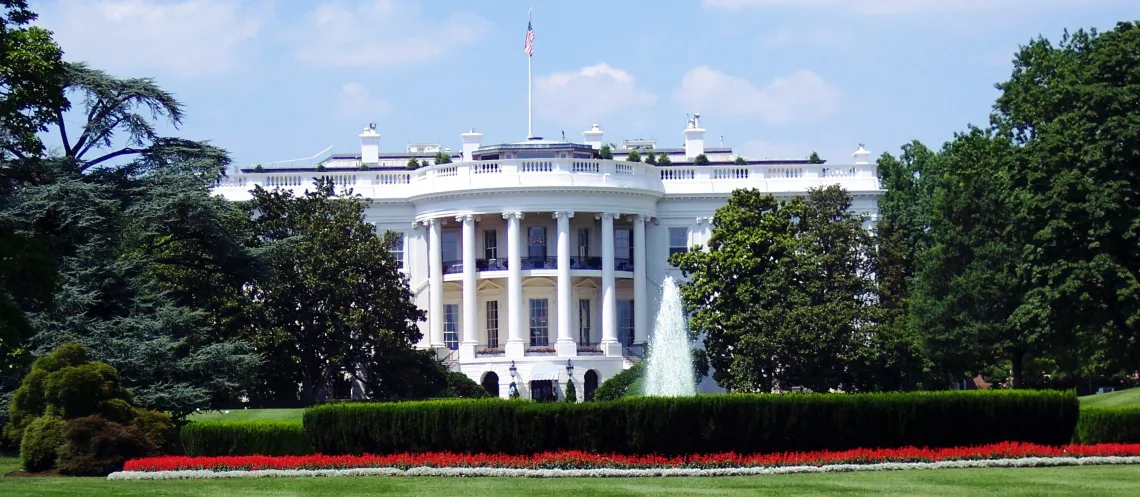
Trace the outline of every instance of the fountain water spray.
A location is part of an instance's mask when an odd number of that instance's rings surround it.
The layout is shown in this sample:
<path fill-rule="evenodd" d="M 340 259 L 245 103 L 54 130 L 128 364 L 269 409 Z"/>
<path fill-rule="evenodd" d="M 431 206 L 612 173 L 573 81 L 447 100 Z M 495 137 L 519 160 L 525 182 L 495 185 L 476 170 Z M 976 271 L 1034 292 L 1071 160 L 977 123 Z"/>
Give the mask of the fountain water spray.
<path fill-rule="evenodd" d="M 663 284 L 661 305 L 657 315 L 654 329 L 650 342 L 649 356 L 647 360 L 644 390 L 644 396 L 692 396 L 696 394 L 696 383 L 694 377 L 689 336 L 682 305 L 680 291 L 672 277 L 666 277 Z"/>

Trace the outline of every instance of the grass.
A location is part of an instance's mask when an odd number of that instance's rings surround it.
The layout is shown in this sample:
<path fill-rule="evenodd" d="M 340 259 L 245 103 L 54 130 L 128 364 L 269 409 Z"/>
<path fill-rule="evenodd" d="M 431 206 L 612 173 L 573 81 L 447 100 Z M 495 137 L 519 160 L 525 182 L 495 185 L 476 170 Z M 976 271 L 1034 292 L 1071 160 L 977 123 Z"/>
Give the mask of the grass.
<path fill-rule="evenodd" d="M 515 495 L 589 495 L 593 496 L 656 495 L 717 495 L 726 493 L 777 495 L 863 495 L 877 497 L 923 495 L 1140 495 L 1140 466 L 1100 466 L 1092 467 L 969 469 L 831 474 L 709 478 L 579 479 L 551 479 L 470 478 L 466 479 L 355 477 L 275 479 L 166 481 L 109 481 L 99 478 L 0 478 L 0 494 L 6 497 L 33 496 L 110 495 L 139 496 L 280 496 L 335 495 L 342 497 L 358 495 L 461 495 L 465 497 Z M 6 473 L 17 466 L 15 458 L 0 458 L 0 466 Z"/>
<path fill-rule="evenodd" d="M 297 408 L 295 409 L 255 409 L 231 410 L 228 414 L 218 411 L 213 411 L 190 415 L 187 419 L 191 421 L 294 421 L 298 422 L 302 421 L 303 408 Z"/>
<path fill-rule="evenodd" d="M 1079 397 L 1081 407 L 1140 407 L 1140 388 L 1132 388 L 1130 389 L 1096 395 L 1091 395 Z"/>

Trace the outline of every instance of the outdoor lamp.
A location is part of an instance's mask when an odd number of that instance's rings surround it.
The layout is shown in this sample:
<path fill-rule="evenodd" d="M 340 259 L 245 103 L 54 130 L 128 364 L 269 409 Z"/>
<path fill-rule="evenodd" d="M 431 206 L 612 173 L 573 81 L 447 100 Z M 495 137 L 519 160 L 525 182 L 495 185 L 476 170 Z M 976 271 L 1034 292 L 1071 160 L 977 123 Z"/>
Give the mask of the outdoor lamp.
<path fill-rule="evenodd" d="M 571 360 L 569 358 L 567 362 L 566 368 L 568 375 L 568 376 L 572 376 L 573 371 L 574 367 Z"/>
<path fill-rule="evenodd" d="M 509 368 L 510 374 L 512 378 L 516 376 L 517 374 L 517 368 L 515 364 L 515 361 L 512 361 L 510 366 Z"/>

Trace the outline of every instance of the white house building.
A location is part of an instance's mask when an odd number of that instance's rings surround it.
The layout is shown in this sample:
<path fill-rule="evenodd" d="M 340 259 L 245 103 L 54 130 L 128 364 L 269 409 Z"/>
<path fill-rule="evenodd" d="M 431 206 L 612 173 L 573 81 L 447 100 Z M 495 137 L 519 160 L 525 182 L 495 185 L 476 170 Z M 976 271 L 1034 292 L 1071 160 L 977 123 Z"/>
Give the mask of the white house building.
<path fill-rule="evenodd" d="M 839 183 L 854 196 L 853 208 L 875 221 L 881 187 L 869 153 L 860 145 L 849 164 L 837 165 L 799 160 L 738 160 L 729 147 L 706 147 L 698 116 L 687 122 L 683 148 L 657 148 L 653 140 L 629 140 L 613 151 L 614 160 L 595 158 L 603 143 L 603 130 L 597 125 L 582 133 L 582 143 L 533 138 L 517 143 L 482 145 L 482 135 L 474 130 L 461 134 L 462 149 L 452 154 L 455 163 L 433 164 L 440 144 L 413 144 L 403 153 L 380 153 L 380 137 L 373 124 L 362 132 L 360 154 L 321 154 L 311 159 L 239 169 L 220 182 L 215 192 L 233 200 L 247 200 L 254 185 L 304 191 L 320 175 L 373 200 L 366 216 L 381 231 L 392 230 L 401 236 L 393 251 L 407 273 L 416 304 L 428 313 L 419 347 L 436 349 L 444 362 L 505 399 L 515 387 L 523 398 L 562 397 L 568 378 L 573 378 L 579 398 L 591 397 L 598 384 L 638 361 L 651 331 L 664 277 L 682 275 L 666 261 L 669 255 L 708 241 L 713 215 L 735 188 L 755 188 L 782 197 L 802 195 L 810 188 Z M 668 156 L 672 164 L 660 166 L 624 160 L 631 149 Z M 411 157 L 423 158 L 424 166 L 413 170 L 405 167 Z M 703 154 L 708 164 L 694 161 Z"/>

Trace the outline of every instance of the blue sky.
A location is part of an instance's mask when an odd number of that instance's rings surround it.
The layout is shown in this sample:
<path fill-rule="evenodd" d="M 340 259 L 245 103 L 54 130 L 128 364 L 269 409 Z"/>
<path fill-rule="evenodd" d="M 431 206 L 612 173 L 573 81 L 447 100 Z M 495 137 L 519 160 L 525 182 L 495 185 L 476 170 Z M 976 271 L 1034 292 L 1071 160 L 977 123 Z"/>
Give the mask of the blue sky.
<path fill-rule="evenodd" d="M 180 136 L 211 141 L 229 150 L 239 165 L 306 157 L 332 145 L 335 151 L 359 152 L 358 133 L 369 121 L 377 121 L 384 151 L 401 151 L 407 142 L 440 142 L 457 151 L 461 132 L 474 128 L 484 133 L 484 144 L 522 140 L 526 135 L 526 56 L 521 52 L 529 7 L 534 9 L 535 135 L 581 139 L 580 132 L 597 122 L 606 132 L 605 139 L 656 138 L 660 147 L 681 146 L 686 112 L 701 112 L 709 146 L 723 142 L 750 158 L 802 158 L 814 150 L 834 163 L 848 160 L 860 141 L 876 154 L 895 150 L 913 138 L 937 146 L 970 123 L 983 124 L 997 94 L 992 85 L 1008 77 L 1016 47 L 1039 35 L 1056 40 L 1065 28 L 1111 28 L 1118 21 L 1138 18 L 1140 0 L 787 0 L 551 1 L 353 0 L 319 2 L 272 0 L 61 0 L 32 2 L 44 27 L 53 30 L 68 60 L 80 60 L 120 76 L 150 76 L 179 97 L 188 111 Z"/>

